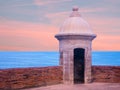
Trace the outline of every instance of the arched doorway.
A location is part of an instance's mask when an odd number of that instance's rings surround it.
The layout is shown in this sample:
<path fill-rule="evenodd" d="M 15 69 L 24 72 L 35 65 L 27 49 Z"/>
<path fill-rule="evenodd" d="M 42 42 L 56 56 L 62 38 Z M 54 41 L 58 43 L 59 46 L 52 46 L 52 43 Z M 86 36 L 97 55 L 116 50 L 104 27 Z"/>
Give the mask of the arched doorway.
<path fill-rule="evenodd" d="M 85 60 L 85 49 L 81 48 L 75 48 L 74 51 L 74 83 L 84 83 L 84 72 L 85 62 L 84 64 Z"/>

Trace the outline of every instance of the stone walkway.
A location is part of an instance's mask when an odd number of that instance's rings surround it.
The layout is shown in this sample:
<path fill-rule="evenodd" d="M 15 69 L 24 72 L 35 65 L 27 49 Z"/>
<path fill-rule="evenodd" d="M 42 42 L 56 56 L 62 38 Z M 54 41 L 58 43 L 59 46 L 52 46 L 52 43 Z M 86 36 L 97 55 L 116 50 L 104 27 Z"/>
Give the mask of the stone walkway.
<path fill-rule="evenodd" d="M 25 90 L 120 90 L 120 83 L 92 83 L 90 84 L 82 84 L 68 85 L 60 84 L 48 86 L 34 88 L 26 89 L 22 89 Z"/>

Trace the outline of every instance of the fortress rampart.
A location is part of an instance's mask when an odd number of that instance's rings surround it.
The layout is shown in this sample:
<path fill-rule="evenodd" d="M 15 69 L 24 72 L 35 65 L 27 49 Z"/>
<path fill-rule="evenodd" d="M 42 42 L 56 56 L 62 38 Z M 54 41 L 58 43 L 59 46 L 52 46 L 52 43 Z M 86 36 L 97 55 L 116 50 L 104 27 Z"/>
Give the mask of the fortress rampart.
<path fill-rule="evenodd" d="M 63 71 L 62 66 L 51 66 L 49 67 L 30 68 L 24 68 L 8 69 L 0 70 L 0 90 L 12 90 L 24 88 L 28 88 L 41 86 L 45 86 L 55 84 L 63 83 Z M 103 82 L 116 83 L 120 83 L 120 66 L 92 66 L 92 82 Z"/>
<path fill-rule="evenodd" d="M 62 67 L 60 66 L 51 66 L 53 67 L 48 67 L 32 68 L 26 68 L 14 69 L 10 69 L 0 70 L 0 90 L 11 90 L 24 88 L 28 88 L 40 86 L 44 86 L 54 84 L 62 83 Z"/>

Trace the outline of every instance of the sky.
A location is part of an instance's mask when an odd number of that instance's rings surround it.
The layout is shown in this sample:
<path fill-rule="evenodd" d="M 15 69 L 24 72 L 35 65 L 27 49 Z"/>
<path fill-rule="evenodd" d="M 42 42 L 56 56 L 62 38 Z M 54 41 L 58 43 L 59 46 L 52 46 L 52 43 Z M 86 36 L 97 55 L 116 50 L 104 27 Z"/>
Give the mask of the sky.
<path fill-rule="evenodd" d="M 83 19 L 85 19 L 90 25 L 91 26 L 94 33 L 97 34 L 97 38 L 94 39 L 92 45 L 92 49 L 96 51 L 101 51 L 105 50 L 110 51 L 120 51 L 120 0 L 0 0 L 0 51 L 58 51 L 59 44 L 57 40 L 57 39 L 53 36 L 59 32 L 60 27 L 64 21 L 65 20 L 67 19 L 72 11 L 73 6 L 77 6 L 79 7 L 79 11 Z"/>

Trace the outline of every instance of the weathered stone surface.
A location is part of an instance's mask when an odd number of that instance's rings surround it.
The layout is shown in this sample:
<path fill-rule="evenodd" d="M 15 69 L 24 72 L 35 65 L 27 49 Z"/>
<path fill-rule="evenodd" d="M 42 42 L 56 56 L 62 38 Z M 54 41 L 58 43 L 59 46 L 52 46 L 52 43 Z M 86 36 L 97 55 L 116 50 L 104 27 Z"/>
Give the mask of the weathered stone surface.
<path fill-rule="evenodd" d="M 63 82 L 69 84 L 74 84 L 77 80 L 77 82 L 81 82 L 82 79 L 82 83 L 90 83 L 91 81 L 91 53 L 92 49 L 91 48 L 92 44 L 92 40 L 97 36 L 91 31 L 91 29 L 89 25 L 80 15 L 78 11 L 78 8 L 74 7 L 76 8 L 73 8 L 73 11 L 69 18 L 66 20 L 60 28 L 60 32 L 54 36 L 59 40 L 59 44 L 60 60 L 60 65 L 63 65 Z M 82 50 L 85 51 L 82 53 L 78 53 L 81 54 L 77 56 L 77 58 L 73 58 L 75 57 L 75 52 L 78 48 L 79 49 L 77 53 L 76 51 L 76 54 Z M 81 68 L 83 69 L 76 69 L 79 68 L 78 61 L 80 65 L 82 61 L 82 65 Z M 80 55 L 83 54 L 84 58 L 83 59 Z M 79 56 L 79 59 L 76 59 L 78 58 Z M 76 62 L 77 64 L 75 64 Z M 80 73 L 81 72 L 83 73 Z M 83 77 L 80 77 L 81 76 Z"/>
<path fill-rule="evenodd" d="M 33 68 L 28 68 L 16 69 L 12 69 L 0 70 L 0 90 L 11 90 L 15 89 L 26 88 L 38 86 L 41 86 L 53 84 L 62 83 L 62 77 L 63 79 L 62 74 L 63 74 L 62 71 L 62 67 L 60 66 L 55 66 L 51 67 L 47 67 Z"/>
<path fill-rule="evenodd" d="M 93 82 L 102 82 L 115 83 L 120 83 L 120 66 L 92 66 L 92 76 Z"/>
<path fill-rule="evenodd" d="M 91 47 L 92 41 L 95 37 L 95 35 L 91 36 L 93 35 L 76 35 L 72 34 L 66 35 L 58 35 L 60 34 L 56 35 L 56 37 L 59 41 L 59 45 L 60 59 L 60 65 L 63 65 L 63 82 L 66 83 L 74 84 L 74 78 L 75 80 L 74 74 L 75 76 L 74 69 L 74 50 L 79 48 L 80 50 L 80 48 L 85 50 L 84 56 L 85 58 L 84 57 L 84 62 L 85 62 L 83 66 L 84 66 L 84 73 L 82 74 L 86 74 L 84 76 L 84 83 L 90 83 L 91 81 Z"/>
<path fill-rule="evenodd" d="M 52 67 L 48 67 L 34 68 L 28 68 L 16 69 L 12 69 L 0 70 L 0 90 L 12 90 L 16 89 L 27 88 L 39 86 L 44 86 L 53 84 L 62 83 L 63 79 L 63 70 L 61 66 L 56 66 Z M 92 66 L 92 78 L 93 82 L 101 82 L 116 83 L 120 83 L 120 66 Z M 72 75 L 71 77 L 73 77 Z"/>

